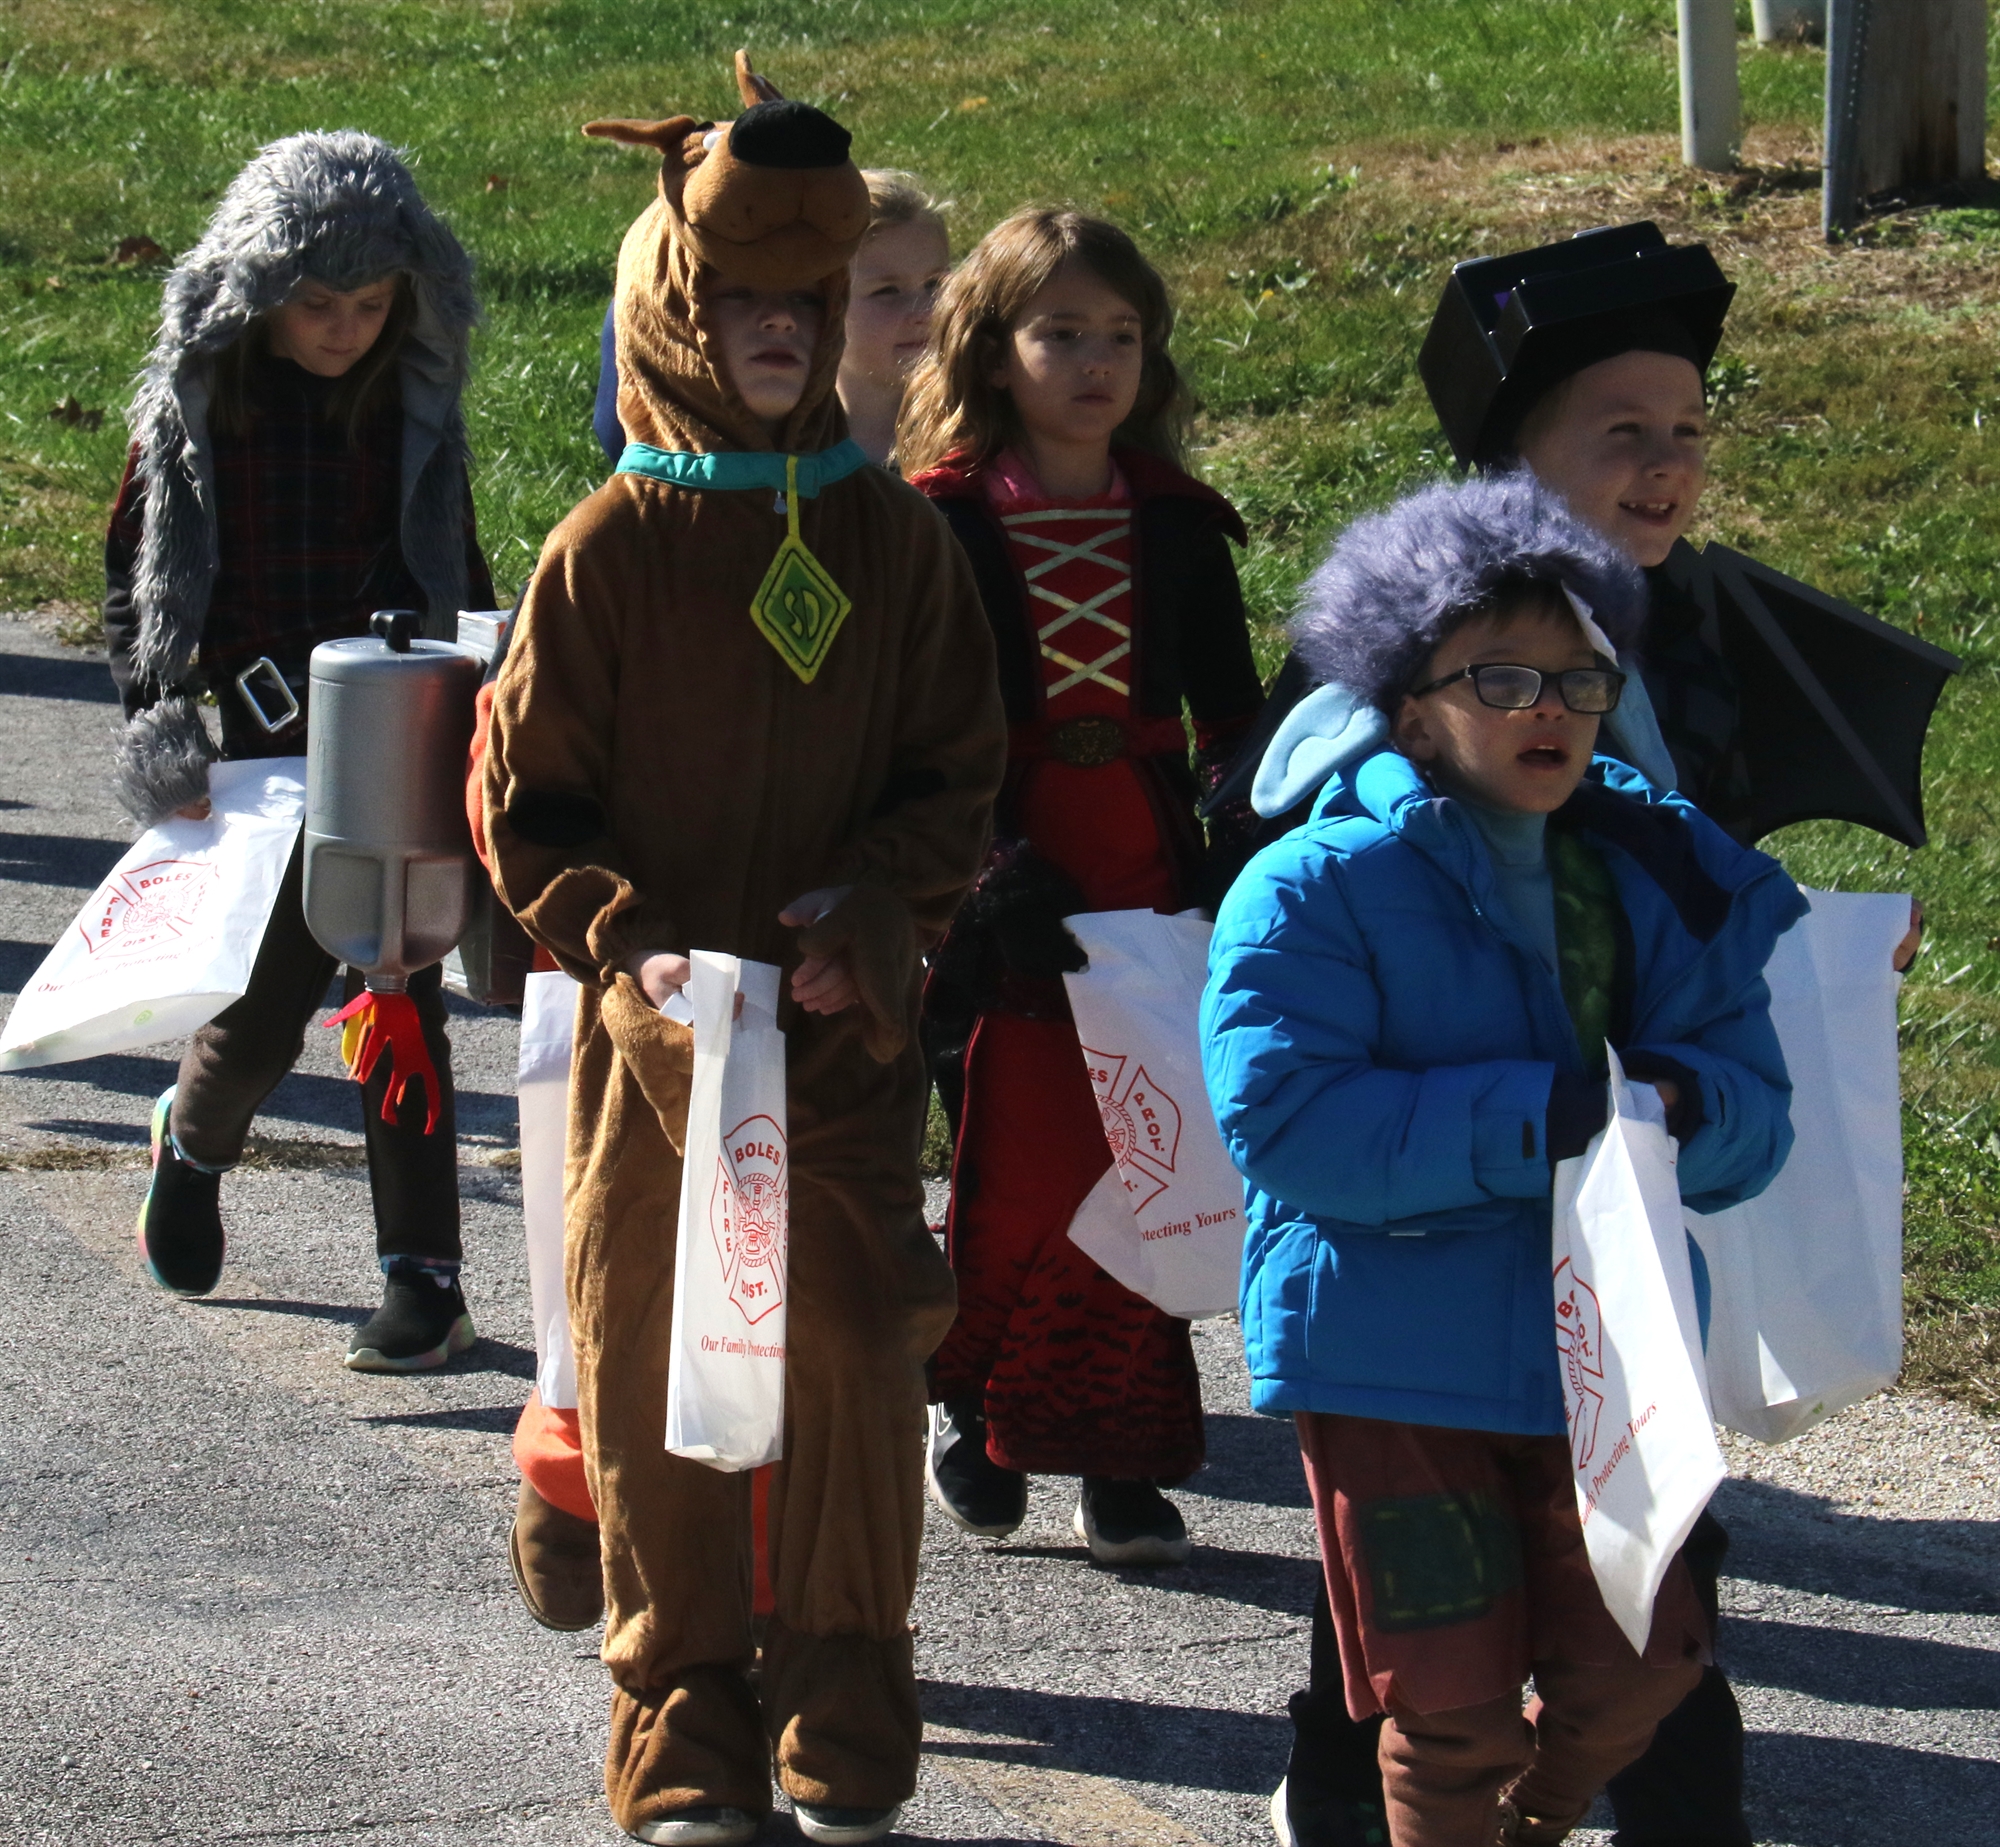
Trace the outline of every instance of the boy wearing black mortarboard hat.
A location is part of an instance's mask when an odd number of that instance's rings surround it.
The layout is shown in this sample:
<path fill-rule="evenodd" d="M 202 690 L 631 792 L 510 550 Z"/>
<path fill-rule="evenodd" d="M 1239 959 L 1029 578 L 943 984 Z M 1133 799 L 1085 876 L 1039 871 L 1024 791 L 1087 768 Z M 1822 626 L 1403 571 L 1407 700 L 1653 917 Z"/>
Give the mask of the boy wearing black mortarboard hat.
<path fill-rule="evenodd" d="M 1599 229 L 1559 243 L 1456 266 L 1427 336 L 1418 367 L 1458 462 L 1483 472 L 1525 466 L 1644 569 L 1650 595 L 1633 675 L 1601 747 L 1681 794 L 1745 841 L 1754 834 L 1741 746 L 1742 693 L 1708 615 L 1665 566 L 1689 527 L 1706 480 L 1707 378 L 1734 289 L 1704 245 L 1671 246 L 1653 223 Z M 1620 1847 L 1745 1847 L 1753 1839 L 1742 1815 L 1743 1733 L 1740 1711 L 1721 1668 L 1709 1666 L 1696 1689 L 1660 1726 L 1650 1749 L 1608 1785 Z M 1330 1607 L 1323 1583 L 1315 1606 L 1312 1683 L 1290 1702 L 1297 1735 L 1287 1776 L 1273 1799 L 1273 1824 L 1284 1847 L 1348 1847 L 1382 1825 L 1373 1722 L 1353 1722 L 1344 1703 Z M 1295 703 L 1265 752 L 1253 799 L 1260 813 L 1276 818 L 1314 795 L 1339 758 L 1343 692 L 1328 686 Z M 1705 1512 L 1683 1553 L 1713 1624 L 1726 1530 Z M 1913 903 L 1911 932 L 1896 951 L 1899 969 L 1914 959 L 1922 923 Z M 1296 700 L 1306 677 L 1289 661 Z M 1283 702 L 1274 686 L 1267 714 Z"/>
<path fill-rule="evenodd" d="M 1707 376 L 1734 290 L 1704 245 L 1669 246 L 1654 224 L 1597 230 L 1539 249 L 1457 266 L 1421 351 L 1419 368 L 1458 460 L 1483 472 L 1523 463 L 1648 572 L 1649 614 L 1642 637 L 1643 687 L 1671 762 L 1634 764 L 1656 779 L 1671 770 L 1674 787 L 1727 827 L 1745 801 L 1737 679 L 1713 639 L 1702 634 L 1702 613 L 1660 570 L 1690 523 L 1706 480 Z M 1633 755 L 1646 755 L 1644 718 L 1635 709 L 1623 740 Z"/>

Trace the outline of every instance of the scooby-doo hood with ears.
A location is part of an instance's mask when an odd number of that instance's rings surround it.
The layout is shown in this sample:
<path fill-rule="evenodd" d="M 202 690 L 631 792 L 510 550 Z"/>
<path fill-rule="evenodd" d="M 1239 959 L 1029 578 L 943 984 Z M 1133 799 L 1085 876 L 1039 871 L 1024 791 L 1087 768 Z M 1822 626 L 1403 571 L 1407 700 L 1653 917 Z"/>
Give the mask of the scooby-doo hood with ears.
<path fill-rule="evenodd" d="M 842 347 L 849 264 L 867 229 L 870 208 L 865 183 L 849 155 L 850 133 L 818 109 L 782 97 L 739 51 L 735 69 L 746 111 L 729 124 L 701 123 L 686 115 L 655 122 L 604 120 L 586 124 L 584 134 L 657 149 L 662 156 L 658 199 L 629 230 L 619 257 L 616 309 L 620 420 L 631 439 L 665 449 L 814 450 L 837 441 L 842 423 L 833 387 Z M 719 281 L 767 291 L 816 290 L 825 314 L 805 390 L 775 444 L 737 394 L 702 322 L 701 287 Z"/>

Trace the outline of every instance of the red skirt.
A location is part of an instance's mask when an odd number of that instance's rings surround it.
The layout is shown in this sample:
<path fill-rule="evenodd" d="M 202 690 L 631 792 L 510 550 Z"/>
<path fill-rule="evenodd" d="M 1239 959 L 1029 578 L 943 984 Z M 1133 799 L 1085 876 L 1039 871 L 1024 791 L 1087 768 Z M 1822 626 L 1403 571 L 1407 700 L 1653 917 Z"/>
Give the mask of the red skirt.
<path fill-rule="evenodd" d="M 955 1155 L 948 1249 L 959 1287 L 959 1316 L 933 1363 L 934 1398 L 984 1394 L 990 1456 L 1003 1466 L 1031 1473 L 1181 1480 L 1199 1468 L 1205 1455 L 1199 1380 L 1186 1322 L 1167 1315 L 1111 1277 L 1067 1238 L 1068 1223 L 1111 1162 L 1103 1128 L 1073 1025 L 992 1010 L 980 1016 L 967 1046 L 961 1130 Z"/>

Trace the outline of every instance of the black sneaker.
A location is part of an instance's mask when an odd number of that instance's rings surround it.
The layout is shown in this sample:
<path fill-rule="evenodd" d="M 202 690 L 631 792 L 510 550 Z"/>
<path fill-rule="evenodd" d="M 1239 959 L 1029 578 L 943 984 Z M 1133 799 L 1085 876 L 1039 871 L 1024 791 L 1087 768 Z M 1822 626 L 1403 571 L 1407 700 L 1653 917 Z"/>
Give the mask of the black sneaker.
<path fill-rule="evenodd" d="M 1181 1515 L 1151 1481 L 1084 1476 L 1073 1524 L 1075 1533 L 1087 1542 L 1093 1559 L 1100 1564 L 1153 1567 L 1181 1565 L 1189 1559 L 1191 1547 Z"/>
<path fill-rule="evenodd" d="M 875 1841 L 890 1833 L 900 1817 L 901 1805 L 884 1808 L 856 1808 L 804 1803 L 794 1799 L 794 1814 L 800 1833 L 809 1841 L 849 1845 Z"/>
<path fill-rule="evenodd" d="M 135 1225 L 140 1251 L 154 1280 L 167 1290 L 185 1296 L 201 1296 L 215 1288 L 223 1263 L 225 1239 L 219 1212 L 220 1170 L 204 1168 L 182 1158 L 173 1143 L 168 1120 L 176 1091 L 171 1087 L 157 1100 L 151 1124 L 152 1177 Z"/>
<path fill-rule="evenodd" d="M 354 1370 L 402 1373 L 436 1368 L 475 1345 L 476 1335 L 455 1272 L 447 1276 L 415 1262 L 388 1261 L 383 1305 L 355 1334 L 343 1364 Z"/>
<path fill-rule="evenodd" d="M 978 1398 L 966 1397 L 931 1405 L 926 1474 L 931 1499 L 961 1528 L 978 1536 L 998 1538 L 1012 1534 L 1024 1521 L 1027 1505 L 1027 1475 L 999 1466 L 987 1453 L 985 1420 Z"/>

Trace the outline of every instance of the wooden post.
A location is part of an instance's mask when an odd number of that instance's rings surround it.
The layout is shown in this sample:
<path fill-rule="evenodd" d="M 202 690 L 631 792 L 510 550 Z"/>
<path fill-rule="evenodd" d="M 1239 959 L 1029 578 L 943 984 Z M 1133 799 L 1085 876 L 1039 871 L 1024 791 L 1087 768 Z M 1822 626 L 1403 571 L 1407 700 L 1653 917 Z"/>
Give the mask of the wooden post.
<path fill-rule="evenodd" d="M 1985 164 L 1987 18 L 1985 0 L 1829 0 L 1824 229 L 1831 239 L 1857 222 L 1863 202 L 1878 195 L 1920 193 L 1984 178 Z"/>
<path fill-rule="evenodd" d="M 1735 168 L 1741 137 L 1741 105 L 1737 70 L 1734 0 L 1677 0 L 1683 162 L 1699 168 L 1725 171 Z"/>

